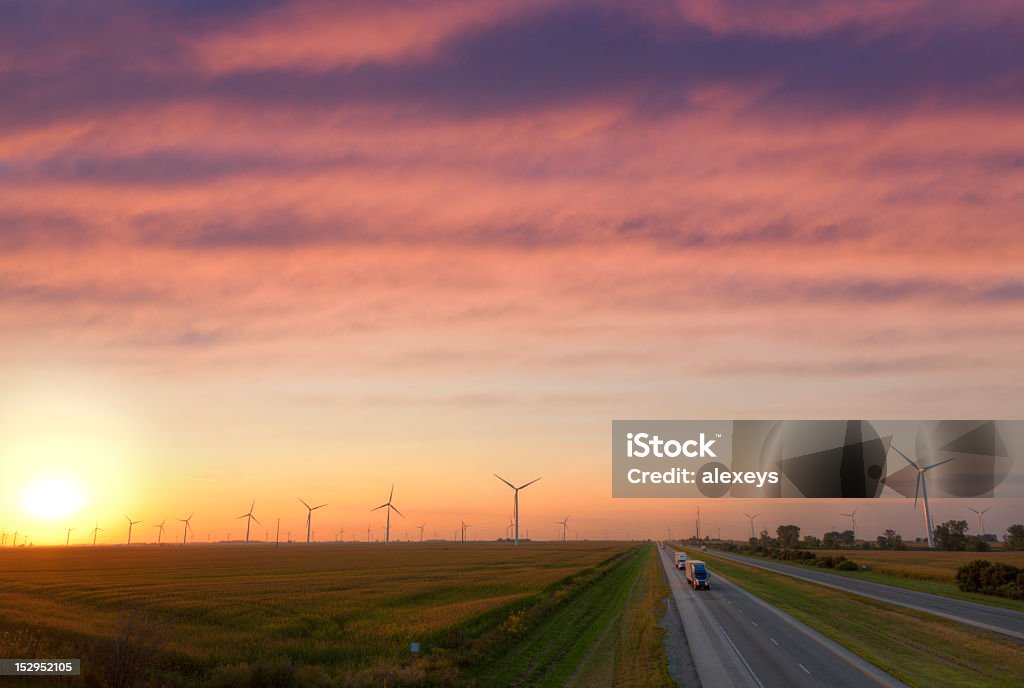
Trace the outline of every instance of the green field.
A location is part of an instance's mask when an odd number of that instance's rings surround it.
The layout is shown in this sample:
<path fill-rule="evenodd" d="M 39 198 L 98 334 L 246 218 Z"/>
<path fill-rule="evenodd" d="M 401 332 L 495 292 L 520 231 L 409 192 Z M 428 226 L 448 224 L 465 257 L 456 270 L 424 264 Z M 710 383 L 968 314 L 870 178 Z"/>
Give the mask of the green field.
<path fill-rule="evenodd" d="M 721 575 L 836 641 L 910 685 L 931 688 L 935 686 L 1021 686 L 1020 678 L 1024 673 L 1024 645 L 1004 637 L 949 620 L 719 558 L 709 551 L 698 555 L 708 563 L 713 575 Z"/>
<path fill-rule="evenodd" d="M 42 548 L 0 552 L 0 657 L 82 657 L 86 685 L 234 686 L 617 685 L 640 665 L 644 678 L 631 685 L 667 685 L 658 619 L 664 594 L 660 578 L 652 577 L 654 547 L 620 543 L 565 543 L 513 547 L 504 544 L 392 545 L 238 546 Z M 413 658 L 408 643 L 422 642 L 423 653 Z M 496 658 L 512 669 L 494 674 Z"/>

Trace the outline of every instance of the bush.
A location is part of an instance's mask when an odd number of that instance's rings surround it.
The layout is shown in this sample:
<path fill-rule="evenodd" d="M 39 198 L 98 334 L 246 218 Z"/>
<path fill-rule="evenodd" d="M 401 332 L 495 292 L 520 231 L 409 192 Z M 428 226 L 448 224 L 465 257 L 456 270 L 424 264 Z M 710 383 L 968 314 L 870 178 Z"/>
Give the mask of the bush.
<path fill-rule="evenodd" d="M 985 560 L 975 560 L 958 568 L 956 578 L 959 589 L 968 592 L 974 592 L 1013 599 L 1024 599 L 1024 569 L 1001 563 L 995 563 Z"/>
<path fill-rule="evenodd" d="M 837 566 L 835 568 L 842 571 L 857 571 L 859 568 L 855 561 L 847 560 L 842 562 Z"/>

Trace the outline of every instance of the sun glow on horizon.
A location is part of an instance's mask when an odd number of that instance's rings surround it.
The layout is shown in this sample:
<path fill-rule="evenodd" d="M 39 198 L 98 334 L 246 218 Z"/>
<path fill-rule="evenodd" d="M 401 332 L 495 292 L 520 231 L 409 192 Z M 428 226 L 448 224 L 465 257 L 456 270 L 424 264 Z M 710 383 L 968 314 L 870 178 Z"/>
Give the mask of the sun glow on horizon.
<path fill-rule="evenodd" d="M 81 484 L 74 480 L 63 476 L 49 476 L 38 480 L 28 485 L 22 493 L 21 505 L 26 514 L 43 521 L 53 521 L 75 515 L 81 511 L 88 501 L 87 493 Z"/>

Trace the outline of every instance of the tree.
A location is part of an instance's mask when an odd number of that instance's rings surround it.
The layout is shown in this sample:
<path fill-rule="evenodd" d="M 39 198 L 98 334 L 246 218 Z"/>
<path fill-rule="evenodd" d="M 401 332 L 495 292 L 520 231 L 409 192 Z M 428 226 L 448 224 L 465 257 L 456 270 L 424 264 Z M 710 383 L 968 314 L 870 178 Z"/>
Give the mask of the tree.
<path fill-rule="evenodd" d="M 849 546 L 852 547 L 855 543 L 855 534 L 853 530 L 846 530 L 839 534 L 838 540 L 841 545 Z"/>
<path fill-rule="evenodd" d="M 967 543 L 966 532 L 969 524 L 964 520 L 951 520 L 935 527 L 933 534 L 935 545 L 937 549 L 949 551 L 962 551 L 966 549 Z"/>
<path fill-rule="evenodd" d="M 793 525 L 781 525 L 777 527 L 777 534 L 781 549 L 794 549 L 799 547 L 800 534 L 800 530 L 799 526 Z"/>
<path fill-rule="evenodd" d="M 1007 533 L 1003 537 L 1006 549 L 1019 551 L 1024 550 L 1024 524 L 1016 524 L 1011 526 L 1007 529 Z"/>
<path fill-rule="evenodd" d="M 803 538 L 803 547 L 808 548 L 819 548 L 821 545 L 821 539 L 815 536 L 811 535 L 805 535 Z"/>
<path fill-rule="evenodd" d="M 884 533 L 876 538 L 879 548 L 886 550 L 903 550 L 905 547 L 901 536 L 892 529 L 887 529 Z"/>
<path fill-rule="evenodd" d="M 841 534 L 837 531 L 829 531 L 824 534 L 823 541 L 823 547 L 826 549 L 834 549 L 838 548 L 840 536 Z"/>

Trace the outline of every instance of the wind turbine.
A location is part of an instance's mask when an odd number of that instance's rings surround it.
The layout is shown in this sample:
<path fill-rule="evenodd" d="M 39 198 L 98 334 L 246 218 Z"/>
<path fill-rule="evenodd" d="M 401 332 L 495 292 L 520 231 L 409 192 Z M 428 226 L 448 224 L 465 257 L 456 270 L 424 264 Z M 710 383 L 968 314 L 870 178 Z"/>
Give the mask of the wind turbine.
<path fill-rule="evenodd" d="M 134 525 L 142 522 L 140 521 L 132 521 L 127 515 L 125 516 L 129 523 L 128 541 L 127 544 L 130 545 L 131 541 L 132 530 Z"/>
<path fill-rule="evenodd" d="M 920 491 L 923 500 L 924 508 L 924 516 L 927 533 L 928 544 L 930 549 L 934 549 L 934 543 L 931 514 L 928 501 L 926 484 L 925 473 L 953 460 L 958 457 L 953 457 L 937 463 L 924 467 L 922 467 L 913 461 L 897 448 L 893 444 L 889 446 L 894 450 L 912 466 L 918 471 L 915 492 L 915 499 L 914 506 L 916 511 L 918 491 Z"/>
<path fill-rule="evenodd" d="M 375 511 L 386 507 L 387 517 L 386 526 L 385 545 L 389 544 L 390 526 L 390 514 L 393 509 L 400 516 L 404 518 L 404 516 L 392 503 L 394 488 L 394 483 L 393 483 L 388 501 L 380 506 L 370 510 Z"/>
<path fill-rule="evenodd" d="M 367 543 L 371 543 L 371 527 L 368 523 L 367 534 Z"/>
<path fill-rule="evenodd" d="M 983 537 L 985 533 L 984 520 L 984 514 L 991 509 L 991 507 L 981 510 L 977 510 L 971 507 L 966 507 L 970 510 L 978 515 L 980 522 L 981 534 Z"/>
<path fill-rule="evenodd" d="M 164 526 L 166 519 L 164 519 L 159 525 L 150 526 L 158 529 L 158 545 L 161 544 L 161 537 L 165 530 Z"/>
<path fill-rule="evenodd" d="M 506 527 L 506 539 L 511 539 L 513 534 L 514 526 L 514 518 L 510 516 L 509 524 Z"/>
<path fill-rule="evenodd" d="M 852 529 L 854 534 L 854 539 L 856 542 L 856 524 L 855 515 L 859 507 L 857 507 L 850 513 L 842 513 L 839 515 L 845 516 L 851 518 L 852 525 Z"/>
<path fill-rule="evenodd" d="M 511 483 L 495 473 L 494 476 L 514 490 L 514 509 L 513 513 L 515 522 L 515 544 L 519 545 L 519 491 L 540 480 L 540 477 L 517 487 Z"/>
<path fill-rule="evenodd" d="M 422 544 L 424 537 L 424 532 L 425 522 L 424 524 L 420 524 L 416 526 L 419 529 L 420 533 L 420 541 Z"/>
<path fill-rule="evenodd" d="M 753 519 L 760 515 L 759 513 L 753 515 L 747 514 L 744 511 L 744 515 L 748 518 L 750 522 L 750 528 L 751 538 L 752 540 L 755 536 L 754 532 Z"/>
<path fill-rule="evenodd" d="M 7 533 L 5 529 L 0 535 L 0 547 L 4 546 L 6 542 L 7 537 Z"/>
<path fill-rule="evenodd" d="M 466 535 L 467 529 L 472 525 L 465 522 L 466 521 L 461 521 L 462 544 L 464 544 L 466 540 Z"/>
<path fill-rule="evenodd" d="M 314 507 L 310 507 L 305 501 L 300 498 L 299 497 L 299 501 L 306 507 L 308 511 L 307 516 L 307 544 L 310 544 L 311 530 L 311 519 L 312 511 L 326 506 L 326 504 L 322 504 L 318 506 Z"/>
<path fill-rule="evenodd" d="M 92 532 L 93 536 L 93 540 L 92 545 L 95 546 L 96 544 L 97 534 L 98 532 L 103 531 L 103 529 L 98 527 L 98 522 L 96 522 L 94 528 Z"/>
<path fill-rule="evenodd" d="M 254 517 L 253 512 L 254 504 L 255 500 L 253 500 L 249 512 L 240 516 L 236 518 L 236 520 L 244 518 L 247 518 L 246 543 L 250 542 L 249 541 L 250 535 L 250 530 L 251 524 L 254 520 L 258 525 L 263 525 Z"/>
<path fill-rule="evenodd" d="M 17 539 L 18 535 L 19 535 L 18 531 L 13 532 L 12 543 L 12 547 L 16 547 Z"/>
<path fill-rule="evenodd" d="M 188 517 L 185 519 L 176 519 L 184 524 L 183 529 L 183 545 L 187 544 L 187 536 L 191 530 L 190 521 L 193 516 L 194 516 L 194 512 Z"/>
<path fill-rule="evenodd" d="M 343 526 L 339 529 L 339 534 L 341 542 L 344 542 L 344 534 L 345 530 Z"/>
<path fill-rule="evenodd" d="M 569 516 L 567 515 L 563 520 L 555 523 L 562 525 L 563 529 L 563 540 L 562 538 L 563 543 L 566 542 L 567 527 L 567 523 Z"/>
<path fill-rule="evenodd" d="M 69 546 L 70 537 L 70 533 L 77 528 L 67 528 L 66 547 Z"/>

